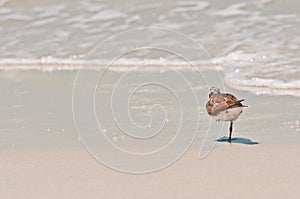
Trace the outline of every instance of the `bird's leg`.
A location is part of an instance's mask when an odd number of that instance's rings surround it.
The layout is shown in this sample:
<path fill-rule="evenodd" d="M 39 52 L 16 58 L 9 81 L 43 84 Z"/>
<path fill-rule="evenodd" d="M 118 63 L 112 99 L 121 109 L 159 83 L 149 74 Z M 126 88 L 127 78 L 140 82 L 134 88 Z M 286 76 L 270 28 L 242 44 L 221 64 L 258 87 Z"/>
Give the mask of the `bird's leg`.
<path fill-rule="evenodd" d="M 228 142 L 231 142 L 231 138 L 233 127 L 233 123 L 234 122 L 230 121 L 230 125 L 229 130 L 230 134 L 229 132 L 229 137 Z"/>

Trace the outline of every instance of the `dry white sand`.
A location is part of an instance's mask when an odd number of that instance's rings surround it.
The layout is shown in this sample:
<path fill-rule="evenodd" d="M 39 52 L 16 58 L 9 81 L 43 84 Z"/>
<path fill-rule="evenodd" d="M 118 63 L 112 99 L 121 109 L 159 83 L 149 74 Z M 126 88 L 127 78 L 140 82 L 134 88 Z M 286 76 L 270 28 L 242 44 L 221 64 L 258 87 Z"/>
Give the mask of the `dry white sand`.
<path fill-rule="evenodd" d="M 0 154 L 1 159 L 0 176 L 0 198 L 122 198 L 126 199 L 133 198 L 220 198 L 299 198 L 300 168 L 299 145 L 261 145 L 249 146 L 225 143 L 218 143 L 217 147 L 203 160 L 197 159 L 198 151 L 190 149 L 183 157 L 170 167 L 154 173 L 137 175 L 121 173 L 110 169 L 102 165 L 89 155 L 83 148 L 53 149 L 22 149 L 18 148 L 10 149 L 1 149 Z"/>

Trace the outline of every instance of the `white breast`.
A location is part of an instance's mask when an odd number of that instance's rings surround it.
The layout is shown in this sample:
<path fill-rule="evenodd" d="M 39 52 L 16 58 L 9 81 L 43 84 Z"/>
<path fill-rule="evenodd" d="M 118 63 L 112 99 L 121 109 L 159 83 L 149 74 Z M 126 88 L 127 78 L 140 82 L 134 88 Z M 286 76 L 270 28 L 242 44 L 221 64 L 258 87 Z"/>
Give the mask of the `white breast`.
<path fill-rule="evenodd" d="M 217 116 L 214 116 L 214 120 L 215 119 L 218 121 L 233 121 L 237 119 L 242 112 L 243 108 L 244 107 L 235 107 L 237 108 L 232 108 L 225 111 L 220 112 Z"/>

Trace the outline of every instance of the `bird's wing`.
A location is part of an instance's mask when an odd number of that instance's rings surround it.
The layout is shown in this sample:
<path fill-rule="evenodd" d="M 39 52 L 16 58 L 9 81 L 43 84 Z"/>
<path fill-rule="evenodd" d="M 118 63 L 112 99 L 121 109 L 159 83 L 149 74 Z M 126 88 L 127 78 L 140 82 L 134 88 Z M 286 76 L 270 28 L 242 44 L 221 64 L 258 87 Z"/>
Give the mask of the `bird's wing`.
<path fill-rule="evenodd" d="M 206 105 L 207 111 L 209 115 L 215 116 L 219 114 L 220 112 L 225 111 L 228 109 L 230 104 L 227 103 L 226 94 L 217 94 L 210 98 Z"/>
<path fill-rule="evenodd" d="M 207 103 L 206 106 L 208 114 L 214 116 L 218 115 L 220 112 L 225 111 L 228 109 L 239 107 L 248 107 L 241 104 L 241 102 L 245 100 L 244 99 L 238 100 L 235 96 L 231 94 L 226 93 L 224 94 L 218 94 L 211 97 Z"/>

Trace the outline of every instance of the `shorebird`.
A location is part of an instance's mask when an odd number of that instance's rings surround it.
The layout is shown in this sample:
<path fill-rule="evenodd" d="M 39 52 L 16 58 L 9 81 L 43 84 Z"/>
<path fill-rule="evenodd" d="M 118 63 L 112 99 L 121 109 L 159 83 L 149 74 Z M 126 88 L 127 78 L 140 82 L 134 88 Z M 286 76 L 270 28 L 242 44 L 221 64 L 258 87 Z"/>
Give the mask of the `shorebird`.
<path fill-rule="evenodd" d="M 209 95 L 209 99 L 206 105 L 206 109 L 209 115 L 213 117 L 217 121 L 228 121 L 230 122 L 228 143 L 229 142 L 231 142 L 231 138 L 233 127 L 233 121 L 235 121 L 240 115 L 243 111 L 243 108 L 248 107 L 240 103 L 244 101 L 244 99 L 238 100 L 234 95 L 227 93 L 221 93 L 219 88 L 213 87 L 211 87 Z"/>

